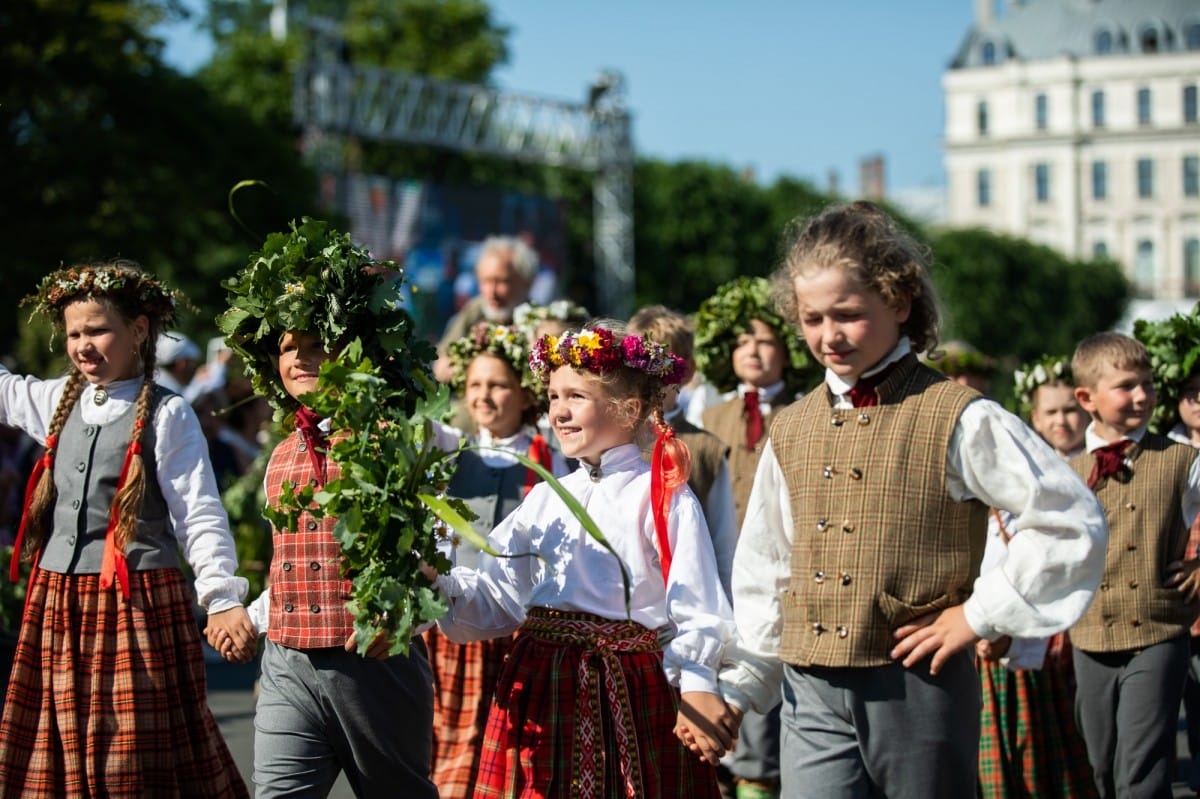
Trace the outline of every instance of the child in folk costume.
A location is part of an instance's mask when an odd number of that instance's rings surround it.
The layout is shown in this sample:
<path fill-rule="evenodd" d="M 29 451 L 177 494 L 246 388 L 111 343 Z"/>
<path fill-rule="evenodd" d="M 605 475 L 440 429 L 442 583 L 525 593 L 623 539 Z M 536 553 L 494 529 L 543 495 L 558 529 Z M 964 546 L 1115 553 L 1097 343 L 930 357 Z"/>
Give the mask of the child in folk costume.
<path fill-rule="evenodd" d="M 1144 344 L 1118 333 L 1100 333 L 1081 340 L 1072 359 L 1076 398 L 1092 420 L 1086 431 L 1085 451 L 1070 462 L 1093 489 L 1108 515 L 1110 533 L 1104 572 L 1095 601 L 1070 632 L 1077 685 L 1076 712 L 1099 796 L 1170 796 L 1179 708 L 1189 657 L 1189 627 L 1197 617 L 1196 584 L 1200 562 L 1187 549 L 1190 528 L 1200 510 L 1200 458 L 1194 449 L 1147 430 L 1157 403 L 1150 356 Z"/>
<path fill-rule="evenodd" d="M 327 796 L 341 772 L 358 796 L 438 797 L 431 778 L 432 679 L 423 641 L 414 636 L 407 654 L 388 655 L 393 641 L 381 633 L 361 653 L 350 609 L 351 579 L 343 573 L 343 550 L 334 532 L 338 519 L 301 510 L 294 529 L 274 529 L 269 588 L 251 605 L 250 613 L 259 634 L 265 634 L 255 720 L 254 779 L 258 799 L 287 795 Z M 343 466 L 326 454 L 333 441 L 352 432 L 330 430 L 330 423 L 302 403 L 302 398 L 317 390 L 321 364 L 355 338 L 389 386 L 406 389 L 396 399 L 408 413 L 432 377 L 412 336 L 412 320 L 398 304 L 398 286 L 390 276 L 392 264 L 377 264 L 347 236 L 316 220 L 306 220 L 286 235 L 273 233 L 239 276 L 226 283 L 232 307 L 217 320 L 231 349 L 242 358 L 256 388 L 295 428 L 274 448 L 263 479 L 269 505 L 275 507 L 291 486 L 323 487 L 340 479 Z M 209 636 L 210 644 L 229 659 L 245 660 L 251 653 L 218 634 Z"/>
<path fill-rule="evenodd" d="M 1089 798 L 1096 795 L 1083 743 L 1074 718 L 1075 685 L 1070 642 L 1062 631 L 1047 639 L 1002 637 L 993 641 L 981 640 L 976 645 L 981 681 L 982 702 L 979 771 L 979 796 L 988 799 L 1003 799 L 1010 796 Z M 1050 356 L 1015 372 L 1018 399 L 1032 426 L 1065 460 L 1082 450 L 1087 416 L 1075 398 L 1068 358 Z M 991 510 L 981 574 L 1000 565 L 1007 555 L 1009 541 L 1018 533 L 1010 513 Z"/>
<path fill-rule="evenodd" d="M 698 501 L 687 486 L 687 451 L 660 421 L 661 391 L 683 379 L 683 362 L 663 347 L 609 325 L 539 339 L 530 358 L 533 370 L 548 386 L 549 414 L 564 455 L 579 459 L 579 468 L 561 482 L 597 523 L 612 551 L 590 536 L 566 503 L 547 484 L 536 484 L 519 508 L 491 533 L 490 545 L 505 557 L 484 557 L 479 570 L 457 568 L 435 579 L 451 606 L 439 624 L 448 637 L 465 642 L 519 632 L 495 692 L 475 793 L 475 797 L 716 797 L 715 771 L 689 754 L 673 733 L 681 711 L 716 720 L 701 745 L 713 748 L 729 746 L 735 728 L 715 690 L 716 669 L 732 631 L 730 608 L 717 579 L 713 552 Z M 643 462 L 635 436 L 651 414 L 659 419 L 660 441 L 652 465 Z M 621 586 L 627 577 L 631 591 L 627 603 Z"/>
<path fill-rule="evenodd" d="M 773 282 L 780 309 L 798 325 L 812 353 L 826 368 L 825 385 L 783 412 L 774 424 L 759 467 L 734 563 L 733 582 L 738 641 L 721 681 L 727 699 L 735 708 L 768 707 L 782 698 L 782 795 L 787 798 L 888 796 L 894 799 L 960 799 L 976 793 L 980 698 L 972 647 L 979 638 L 1049 635 L 1070 625 L 1083 613 L 1100 578 L 1105 526 L 1100 508 L 1065 462 L 1014 415 L 918 362 L 916 353 L 936 348 L 938 316 L 924 249 L 873 203 L 857 202 L 827 210 L 795 228 Z M 1017 530 L 1003 565 L 979 576 L 988 506 L 1011 511 Z"/>
<path fill-rule="evenodd" d="M 528 365 L 530 346 L 519 328 L 480 322 L 463 338 L 449 344 L 448 356 L 453 372 L 451 386 L 461 396 L 478 432 L 466 438 L 471 447 L 458 453 L 456 468 L 446 493 L 463 499 L 477 517 L 472 524 L 483 537 L 513 512 L 540 478 L 511 454 L 525 455 L 558 477 L 566 473 L 566 466 L 533 425 L 540 414 L 536 380 Z M 464 799 L 473 793 L 493 691 L 513 639 L 505 637 L 459 644 L 447 639 L 436 627 L 424 632 L 434 679 L 433 774 L 441 799 Z M 457 540 L 451 554 L 452 564 L 478 569 L 481 552 L 467 540 Z M 456 450 L 463 435 L 451 428 L 440 428 L 436 444 L 446 451 Z"/>
<path fill-rule="evenodd" d="M 0 795 L 33 797 L 86 796 L 246 796 L 246 789 L 207 705 L 204 664 L 191 595 L 178 562 L 181 547 L 194 573 L 196 599 L 208 610 L 209 626 L 246 645 L 254 633 L 241 602 L 248 584 L 235 574 L 235 549 L 199 423 L 186 400 L 154 384 L 156 338 L 175 318 L 175 296 L 130 261 L 62 269 L 47 276 L 31 300 L 64 336 L 71 367 L 69 376 L 45 381 L 11 374 L 0 365 L 0 422 L 20 427 L 46 447 L 31 479 L 10 577 L 17 579 L 18 554 L 33 564 L 16 655 L 0 729 Z"/>

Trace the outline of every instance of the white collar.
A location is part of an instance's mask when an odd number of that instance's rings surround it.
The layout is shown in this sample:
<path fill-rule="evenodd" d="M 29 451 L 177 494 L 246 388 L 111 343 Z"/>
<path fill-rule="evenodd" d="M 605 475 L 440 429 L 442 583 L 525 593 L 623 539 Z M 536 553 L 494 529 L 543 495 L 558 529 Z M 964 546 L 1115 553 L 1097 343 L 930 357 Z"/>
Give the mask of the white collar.
<path fill-rule="evenodd" d="M 900 360 L 911 352 L 911 343 L 907 336 L 902 336 L 894 349 L 883 359 L 873 366 L 862 373 L 856 380 L 876 374 L 892 364 Z M 847 394 L 855 383 L 848 383 L 840 376 L 827 368 L 825 375 L 825 382 L 834 395 L 839 396 Z"/>

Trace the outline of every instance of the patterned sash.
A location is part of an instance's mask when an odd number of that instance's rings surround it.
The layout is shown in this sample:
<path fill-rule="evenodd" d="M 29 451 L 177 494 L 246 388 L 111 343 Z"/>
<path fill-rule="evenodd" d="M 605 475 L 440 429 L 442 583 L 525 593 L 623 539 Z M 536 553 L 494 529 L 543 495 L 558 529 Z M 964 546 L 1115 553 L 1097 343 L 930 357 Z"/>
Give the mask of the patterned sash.
<path fill-rule="evenodd" d="M 602 690 L 612 714 L 612 723 L 617 743 L 617 757 L 624 784 L 624 795 L 630 799 L 643 795 L 642 782 L 632 719 L 632 705 L 618 654 L 659 651 L 658 633 L 632 621 L 614 621 L 585 613 L 567 612 L 544 608 L 531 608 L 520 634 L 556 644 L 579 646 L 592 655 L 580 657 L 577 674 L 579 691 L 577 708 L 575 754 L 573 766 L 573 785 L 577 785 L 579 799 L 594 799 L 602 791 L 605 753 L 599 736 L 603 727 Z"/>

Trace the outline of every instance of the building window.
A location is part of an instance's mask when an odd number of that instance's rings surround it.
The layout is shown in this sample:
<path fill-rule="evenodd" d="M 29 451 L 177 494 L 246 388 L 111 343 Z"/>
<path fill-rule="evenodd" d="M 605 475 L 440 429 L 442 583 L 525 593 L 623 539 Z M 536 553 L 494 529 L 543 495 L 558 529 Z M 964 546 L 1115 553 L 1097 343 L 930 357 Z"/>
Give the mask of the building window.
<path fill-rule="evenodd" d="M 1186 296 L 1191 297 L 1200 296 L 1200 238 L 1192 237 L 1184 241 L 1183 257 L 1184 275 L 1184 291 Z"/>
<path fill-rule="evenodd" d="M 1193 84 L 1184 87 L 1183 92 L 1183 115 L 1185 123 L 1196 123 L 1198 120 L 1197 86 Z"/>
<path fill-rule="evenodd" d="M 987 207 L 991 205 L 991 173 L 989 169 L 980 169 L 977 173 L 977 203 L 979 207 Z"/>
<path fill-rule="evenodd" d="M 988 106 L 986 101 L 980 101 L 977 106 L 977 129 L 980 136 L 987 136 L 989 132 L 989 123 Z"/>
<path fill-rule="evenodd" d="M 1200 23 L 1191 23 L 1186 26 L 1184 36 L 1185 46 L 1187 50 L 1200 50 Z"/>
<path fill-rule="evenodd" d="M 995 65 L 997 61 L 996 52 L 996 45 L 992 42 L 988 41 L 983 44 L 981 48 L 981 61 L 984 66 L 988 66 Z"/>
<path fill-rule="evenodd" d="M 1103 200 L 1107 199 L 1107 164 L 1103 161 L 1094 161 L 1092 164 L 1092 198 L 1095 200 Z"/>
<path fill-rule="evenodd" d="M 1107 261 L 1109 257 L 1108 252 L 1108 247 L 1106 242 L 1102 240 L 1098 240 L 1093 243 L 1092 250 L 1092 256 L 1094 260 L 1103 261 Z"/>
<path fill-rule="evenodd" d="M 1182 177 L 1183 191 L 1185 197 L 1193 198 L 1200 197 L 1200 157 L 1196 156 L 1185 156 L 1182 163 L 1183 171 Z"/>
<path fill-rule="evenodd" d="M 1094 128 L 1103 128 L 1105 125 L 1105 93 L 1101 90 L 1096 90 L 1092 92 L 1091 99 L 1092 123 Z"/>
<path fill-rule="evenodd" d="M 1154 195 L 1154 168 L 1153 160 L 1148 158 L 1142 158 L 1137 160 L 1137 187 L 1138 197 L 1142 199 L 1151 199 Z"/>
<path fill-rule="evenodd" d="M 1147 88 L 1140 88 L 1137 92 L 1137 117 L 1139 125 L 1151 125 L 1152 117 L 1151 89 Z"/>
<path fill-rule="evenodd" d="M 1150 296 L 1153 292 L 1155 271 L 1154 254 L 1154 245 L 1152 241 L 1147 239 L 1137 241 L 1135 262 L 1134 279 L 1136 289 L 1141 296 Z"/>
<path fill-rule="evenodd" d="M 1139 42 L 1143 53 L 1155 53 L 1159 51 L 1161 42 L 1159 32 L 1154 26 L 1145 26 L 1140 30 Z"/>
<path fill-rule="evenodd" d="M 1048 98 L 1044 93 L 1038 93 L 1035 98 L 1035 125 L 1037 130 L 1044 131 L 1048 128 Z"/>
<path fill-rule="evenodd" d="M 1113 33 L 1108 30 L 1099 30 L 1095 37 L 1095 49 L 1098 54 L 1109 54 L 1113 52 L 1115 43 Z"/>
<path fill-rule="evenodd" d="M 1042 203 L 1049 202 L 1050 196 L 1050 168 L 1048 163 L 1040 162 L 1035 165 L 1034 173 L 1035 187 L 1035 198 L 1037 202 Z"/>

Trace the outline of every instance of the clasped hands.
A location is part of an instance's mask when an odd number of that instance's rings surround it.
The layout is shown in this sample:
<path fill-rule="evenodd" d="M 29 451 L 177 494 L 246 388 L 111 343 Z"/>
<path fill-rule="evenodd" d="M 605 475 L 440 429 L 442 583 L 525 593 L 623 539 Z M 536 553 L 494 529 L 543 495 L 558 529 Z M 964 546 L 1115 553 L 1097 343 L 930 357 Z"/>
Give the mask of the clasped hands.
<path fill-rule="evenodd" d="M 700 756 L 701 760 L 716 765 L 725 753 L 734 750 L 743 713 L 736 705 L 726 703 L 720 695 L 707 692 L 684 692 L 681 696 L 676 725 L 674 731 L 681 742 L 693 753 Z"/>
<path fill-rule="evenodd" d="M 210 614 L 204 632 L 209 645 L 227 661 L 237 663 L 249 663 L 256 653 L 258 634 L 244 607 L 238 606 L 225 611 Z M 365 654 L 366 658 L 379 659 L 389 657 L 393 636 L 381 630 L 372 640 Z M 357 651 L 357 634 L 352 632 L 343 646 L 347 652 Z"/>

